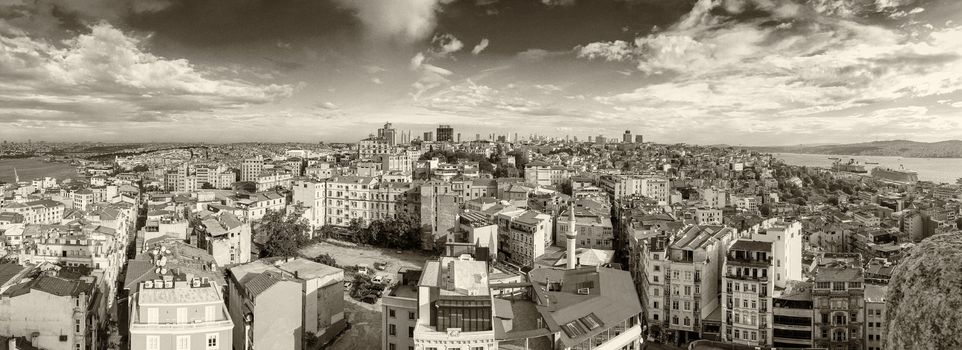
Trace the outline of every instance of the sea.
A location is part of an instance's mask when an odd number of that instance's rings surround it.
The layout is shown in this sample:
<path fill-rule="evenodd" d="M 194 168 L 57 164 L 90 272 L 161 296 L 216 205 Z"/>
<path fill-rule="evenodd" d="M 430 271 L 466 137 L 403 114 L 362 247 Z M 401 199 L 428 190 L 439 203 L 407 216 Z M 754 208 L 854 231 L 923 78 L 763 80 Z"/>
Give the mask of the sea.
<path fill-rule="evenodd" d="M 851 158 L 864 165 L 867 171 L 879 166 L 895 169 L 902 169 L 916 171 L 920 181 L 931 181 L 937 183 L 956 183 L 957 179 L 962 178 L 962 158 L 916 158 L 881 156 L 861 156 L 818 154 L 772 153 L 775 157 L 781 159 L 787 164 L 801 166 L 831 168 L 834 161 L 829 157 L 836 157 L 841 159 L 844 164 Z M 877 164 L 865 164 L 867 163 L 879 163 Z"/>
<path fill-rule="evenodd" d="M 27 181 L 48 176 L 56 178 L 59 182 L 69 178 L 77 178 L 76 168 L 67 163 L 51 162 L 46 162 L 40 159 L 34 158 L 24 158 L 22 159 L 0 159 L 0 182 L 15 182 L 14 168 L 22 181 Z"/>

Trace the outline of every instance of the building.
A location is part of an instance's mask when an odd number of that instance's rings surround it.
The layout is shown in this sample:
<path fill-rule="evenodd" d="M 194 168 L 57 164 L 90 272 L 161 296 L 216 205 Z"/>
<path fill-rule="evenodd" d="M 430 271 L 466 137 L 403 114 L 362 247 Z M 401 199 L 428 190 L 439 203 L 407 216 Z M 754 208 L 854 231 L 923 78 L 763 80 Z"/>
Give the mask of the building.
<path fill-rule="evenodd" d="M 201 219 L 201 224 L 194 227 L 193 233 L 196 237 L 198 246 L 212 256 L 215 262 L 220 266 L 248 263 L 251 258 L 251 223 L 242 221 L 230 212 L 217 212 Z"/>
<path fill-rule="evenodd" d="M 418 285 L 422 274 L 421 270 L 405 270 L 398 271 L 396 283 L 386 291 L 382 299 L 382 323 L 381 346 L 382 350 L 396 350 L 413 349 L 415 345 L 414 340 L 414 330 L 419 318 L 418 312 L 419 306 L 418 300 L 419 296 Z"/>
<path fill-rule="evenodd" d="M 630 130 L 626 130 L 623 135 L 622 143 L 632 143 L 633 141 L 632 137 L 631 132 Z"/>
<path fill-rule="evenodd" d="M 234 349 L 290 349 L 299 350 L 305 348 L 305 335 L 313 333 L 316 341 L 323 345 L 331 340 L 347 326 L 344 316 L 344 303 L 343 270 L 301 258 L 275 258 L 259 260 L 228 269 L 228 308 L 234 323 L 233 339 Z"/>
<path fill-rule="evenodd" d="M 864 275 L 860 254 L 838 253 L 824 253 L 817 257 L 812 298 L 814 306 L 813 337 L 813 346 L 832 349 L 861 349 L 865 348 L 864 325 L 864 314 L 865 296 Z"/>
<path fill-rule="evenodd" d="M 776 348 L 811 348 L 813 332 L 813 306 L 811 294 L 812 283 L 808 282 L 793 281 L 786 289 L 773 298 L 773 308 L 772 333 L 773 337 L 772 346 Z"/>
<path fill-rule="evenodd" d="M 492 350 L 498 348 L 493 322 L 494 305 L 489 284 L 487 263 L 466 258 L 441 257 L 439 260 L 427 262 L 418 282 L 418 306 L 417 317 L 412 336 L 415 350 L 435 350 L 459 348 L 477 350 Z M 388 323 L 389 340 L 392 331 Z M 410 332 L 406 328 L 400 332 Z"/>
<path fill-rule="evenodd" d="M 423 139 L 423 141 L 428 142 L 433 142 L 434 140 L 433 136 L 433 132 L 427 131 L 429 132 L 424 132 Z"/>
<path fill-rule="evenodd" d="M 610 250 L 614 250 L 614 237 L 610 214 L 593 210 L 586 207 L 581 207 L 575 206 L 573 210 L 575 218 L 575 228 L 578 237 L 577 242 L 577 248 L 581 248 Z M 560 245 L 566 241 L 559 236 L 569 231 L 569 222 L 559 220 L 555 240 L 555 244 Z M 571 215 L 572 207 L 559 214 L 559 217 L 567 217 Z M 607 210 L 607 207 L 603 206 L 601 207 Z"/>
<path fill-rule="evenodd" d="M 532 162 L 525 165 L 524 174 L 525 182 L 529 184 L 548 187 L 561 185 L 568 182 L 572 174 L 571 170 L 561 166 L 553 165 L 543 162 Z"/>
<path fill-rule="evenodd" d="M 390 122 L 385 123 L 383 128 L 378 129 L 377 137 L 390 146 L 394 146 L 397 144 L 396 131 Z"/>
<path fill-rule="evenodd" d="M 234 324 L 224 302 L 222 295 L 222 286 L 217 283 L 217 278 L 206 275 L 195 275 L 191 272 L 183 273 L 167 266 L 167 247 L 148 252 L 154 264 L 153 268 L 159 271 L 152 275 L 153 279 L 144 279 L 135 286 L 136 292 L 131 295 L 129 314 L 129 343 L 132 349 L 159 350 L 207 349 L 231 349 Z M 191 263 L 183 260 L 183 264 Z"/>
<path fill-rule="evenodd" d="M 887 294 L 888 287 L 879 285 L 869 284 L 865 284 L 865 350 L 883 350 L 884 340 L 887 336 L 888 327 L 885 298 Z"/>
<path fill-rule="evenodd" d="M 554 239 L 553 230 L 553 221 L 551 215 L 529 210 L 515 210 L 515 211 L 499 213 L 495 218 L 499 233 L 499 260 L 513 263 L 522 266 L 533 266 L 536 259 L 545 253 L 546 248 L 552 245 Z"/>
<path fill-rule="evenodd" d="M 79 280 L 64 278 L 43 272 L 38 277 L 22 283 L 10 285 L 0 296 L 0 335 L 7 337 L 25 337 L 31 339 L 31 344 L 37 348 L 55 350 L 97 350 L 97 329 L 100 322 L 97 318 L 97 307 L 104 307 L 95 302 L 95 280 L 91 277 L 86 277 Z"/>
<path fill-rule="evenodd" d="M 664 269 L 664 285 L 665 305 L 661 305 L 664 317 L 659 323 L 673 334 L 674 338 L 684 342 L 694 339 L 706 337 L 705 333 L 713 333 L 718 330 L 707 326 L 705 322 L 719 307 L 719 300 L 718 296 L 721 292 L 718 284 L 725 255 L 725 248 L 734 237 L 735 233 L 732 228 L 720 226 L 708 226 L 690 225 L 673 233 L 667 245 L 666 253 L 662 260 L 650 262 L 654 275 Z M 652 295 L 657 295 L 663 291 L 651 290 Z"/>
<path fill-rule="evenodd" d="M 248 182 L 252 182 L 256 181 L 265 167 L 265 160 L 262 156 L 258 156 L 253 158 L 244 159 L 241 165 L 240 181 Z"/>
<path fill-rule="evenodd" d="M 723 214 L 722 210 L 718 209 L 708 208 L 696 208 L 695 211 L 695 223 L 699 225 L 723 225 Z"/>
<path fill-rule="evenodd" d="M 670 183 L 668 179 L 659 175 L 606 175 L 601 177 L 600 187 L 607 191 L 615 200 L 630 196 L 639 195 L 650 198 L 662 204 L 669 204 L 670 198 Z"/>
<path fill-rule="evenodd" d="M 644 143 L 643 135 L 635 135 L 635 143 L 640 143 L 638 144 Z"/>
<path fill-rule="evenodd" d="M 454 129 L 449 125 L 440 125 L 437 129 L 437 137 L 436 142 L 454 142 Z"/>

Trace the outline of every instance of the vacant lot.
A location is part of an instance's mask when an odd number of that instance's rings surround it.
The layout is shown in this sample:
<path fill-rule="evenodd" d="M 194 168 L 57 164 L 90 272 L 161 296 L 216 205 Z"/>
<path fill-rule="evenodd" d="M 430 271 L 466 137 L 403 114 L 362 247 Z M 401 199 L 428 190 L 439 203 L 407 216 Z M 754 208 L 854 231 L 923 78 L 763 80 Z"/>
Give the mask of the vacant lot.
<path fill-rule="evenodd" d="M 351 327 L 327 347 L 333 350 L 344 349 L 344 350 L 377 349 L 381 348 L 382 329 L 381 320 L 381 304 L 380 300 L 374 305 L 363 303 L 355 300 L 346 296 L 345 310 L 345 314 Z"/>
<path fill-rule="evenodd" d="M 355 266 L 359 264 L 365 264 L 372 268 L 375 262 L 383 262 L 388 264 L 384 271 L 378 271 L 378 274 L 384 274 L 389 275 L 393 278 L 401 267 L 408 268 L 422 268 L 425 262 L 432 257 L 428 252 L 414 251 L 397 251 L 379 248 L 367 247 L 354 247 L 337 245 L 326 242 L 322 242 L 301 249 L 301 255 L 312 258 L 324 254 L 328 254 L 335 258 L 337 264 L 342 267 L 349 266 Z"/>

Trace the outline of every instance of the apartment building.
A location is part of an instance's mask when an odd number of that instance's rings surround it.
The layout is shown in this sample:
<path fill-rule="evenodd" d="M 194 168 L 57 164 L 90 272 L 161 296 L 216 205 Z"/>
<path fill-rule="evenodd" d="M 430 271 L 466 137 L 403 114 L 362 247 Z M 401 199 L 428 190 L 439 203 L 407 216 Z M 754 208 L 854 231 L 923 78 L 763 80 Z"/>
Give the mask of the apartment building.
<path fill-rule="evenodd" d="M 772 298 L 774 294 L 774 283 L 770 280 L 774 274 L 773 250 L 771 242 L 738 239 L 729 247 L 724 261 L 722 281 L 723 290 L 722 299 L 722 310 L 723 320 L 721 333 L 724 341 L 751 346 L 771 346 L 773 338 L 771 333 L 772 315 Z"/>
<path fill-rule="evenodd" d="M 174 273 L 160 262 L 163 257 L 162 253 L 158 255 L 156 268 L 163 270 L 155 279 L 142 281 L 136 286 L 137 292 L 131 296 L 129 319 L 129 342 L 134 349 L 157 350 L 180 350 L 197 349 L 212 350 L 231 349 L 234 324 L 222 298 L 221 286 L 209 278 L 186 274 Z"/>
<path fill-rule="evenodd" d="M 253 158 L 244 159 L 241 165 L 240 177 L 240 181 L 250 182 L 256 181 L 257 178 L 261 173 L 265 167 L 266 160 L 262 156 L 258 156 Z"/>
<path fill-rule="evenodd" d="M 532 162 L 525 165 L 524 174 L 525 182 L 533 185 L 549 187 L 554 186 L 558 186 L 569 181 L 570 177 L 573 175 L 571 170 L 561 166 L 553 165 L 543 162 Z"/>
<path fill-rule="evenodd" d="M 193 233 L 197 239 L 198 247 L 207 251 L 214 259 L 217 264 L 222 266 L 236 264 L 241 264 L 249 262 L 251 258 L 251 223 L 242 221 L 230 212 L 217 212 L 201 219 L 201 225 L 194 226 Z"/>
<path fill-rule="evenodd" d="M 873 284 L 865 284 L 865 295 L 865 350 L 882 350 L 887 334 L 888 328 L 885 297 L 887 294 L 888 286 L 877 285 Z"/>
<path fill-rule="evenodd" d="M 255 179 L 256 189 L 259 191 L 266 191 L 277 188 L 291 189 L 293 182 L 293 177 L 292 173 L 277 169 L 272 169 L 270 170 L 262 170 L 260 174 Z"/>
<path fill-rule="evenodd" d="M 577 232 L 577 248 L 581 248 L 610 250 L 614 250 L 614 237 L 610 214 L 606 212 L 600 212 L 584 207 L 575 207 L 564 211 L 558 216 L 567 218 L 573 209 L 575 216 L 575 229 Z M 565 241 L 562 236 L 569 228 L 569 222 L 564 220 L 559 220 L 557 224 L 558 228 L 554 240 L 555 244 L 562 245 Z"/>
<path fill-rule="evenodd" d="M 600 187 L 607 191 L 613 198 L 618 199 L 635 195 L 639 195 L 650 198 L 661 204 L 669 204 L 670 200 L 670 180 L 660 175 L 647 174 L 643 175 L 606 175 L 601 177 L 600 182 Z"/>
<path fill-rule="evenodd" d="M 723 225 L 723 214 L 722 210 L 718 209 L 708 208 L 696 208 L 695 211 L 695 223 L 699 225 Z"/>
<path fill-rule="evenodd" d="M 419 212 L 422 229 L 422 241 L 425 249 L 433 249 L 435 242 L 445 238 L 454 227 L 455 221 L 461 207 L 473 200 L 486 197 L 494 197 L 498 191 L 498 183 L 492 180 L 480 179 L 463 179 L 451 181 L 429 181 L 419 185 Z"/>
<path fill-rule="evenodd" d="M 498 348 L 493 322 L 494 304 L 489 285 L 487 263 L 466 258 L 441 257 L 439 260 L 426 262 L 418 284 L 418 309 L 412 338 L 415 350 L 435 350 L 459 348 L 477 350 L 492 350 Z M 399 332 L 409 332 L 406 328 Z"/>
<path fill-rule="evenodd" d="M 102 281 L 108 296 L 107 300 L 112 302 L 115 291 L 115 284 L 118 274 L 126 259 L 126 246 L 128 237 L 126 232 L 119 233 L 114 229 L 99 225 L 28 225 L 24 227 L 22 244 L 18 256 L 20 265 L 50 263 L 76 267 L 86 267 L 92 269 L 91 275 L 95 276 Z"/>
<path fill-rule="evenodd" d="M 18 202 L 10 202 L 0 208 L 0 212 L 19 214 L 24 218 L 23 223 L 30 224 L 60 224 L 64 216 L 65 206 L 63 203 L 47 199 L 42 200 L 32 201 L 22 203 Z"/>
<path fill-rule="evenodd" d="M 536 259 L 545 253 L 545 249 L 553 244 L 554 237 L 553 230 L 553 220 L 550 215 L 530 210 L 515 210 L 515 211 L 499 213 L 495 218 L 499 233 L 499 260 L 510 262 L 522 266 L 533 266 Z"/>
<path fill-rule="evenodd" d="M 343 270 L 301 258 L 273 258 L 254 261 L 228 269 L 228 308 L 235 325 L 233 333 L 234 348 L 238 350 L 249 349 L 303 349 L 305 345 L 305 335 L 313 335 L 320 344 L 328 343 L 345 327 L 344 304 Z"/>
<path fill-rule="evenodd" d="M 43 273 L 38 277 L 22 283 L 12 285 L 0 294 L 0 336 L 9 337 L 23 337 L 31 339 L 31 344 L 36 348 L 54 350 L 97 350 L 97 326 L 100 322 L 97 317 L 95 298 L 96 293 L 95 278 L 87 277 L 79 279 L 70 279 Z"/>
<path fill-rule="evenodd" d="M 776 296 L 773 297 L 772 346 L 776 348 L 811 348 L 813 335 L 813 306 L 811 292 L 812 282 L 791 281 L 785 290 L 776 292 Z"/>
<path fill-rule="evenodd" d="M 411 270 L 403 269 L 398 272 L 395 285 L 391 286 L 385 293 L 382 299 L 382 319 L 381 346 L 382 350 L 411 350 L 415 349 L 414 336 L 414 330 L 419 318 L 418 311 L 419 284 L 422 274 L 422 270 Z"/>
<path fill-rule="evenodd" d="M 664 293 L 667 297 L 663 307 L 665 318 L 662 323 L 663 327 L 671 332 L 675 338 L 684 341 L 700 338 L 705 331 L 703 321 L 719 308 L 719 281 L 725 254 L 725 248 L 733 238 L 735 233 L 732 227 L 690 225 L 673 233 L 667 246 L 667 253 L 660 262 L 651 262 L 664 267 L 665 285 Z M 708 329 L 710 333 L 715 329 Z"/>
<path fill-rule="evenodd" d="M 865 296 L 864 273 L 861 263 L 861 258 L 860 254 L 840 253 L 823 253 L 817 257 L 812 298 L 814 304 L 813 341 L 815 347 L 834 349 L 863 349 L 865 345 L 865 318 L 864 314 Z"/>

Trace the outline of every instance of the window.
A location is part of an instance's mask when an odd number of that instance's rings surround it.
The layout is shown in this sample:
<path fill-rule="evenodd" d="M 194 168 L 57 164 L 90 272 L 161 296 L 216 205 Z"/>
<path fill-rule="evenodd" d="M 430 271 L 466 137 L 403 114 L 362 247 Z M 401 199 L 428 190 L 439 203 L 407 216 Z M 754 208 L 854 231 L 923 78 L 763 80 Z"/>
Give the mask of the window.
<path fill-rule="evenodd" d="M 176 350 L 189 350 L 190 348 L 190 336 L 177 336 L 176 339 Z"/>
<path fill-rule="evenodd" d="M 413 312 L 409 312 L 408 315 L 411 320 L 415 319 L 415 313 Z"/>
<path fill-rule="evenodd" d="M 409 327 L 408 330 L 408 336 L 409 338 L 413 338 L 414 331 L 414 327 Z"/>
<path fill-rule="evenodd" d="M 183 324 L 188 323 L 187 318 L 187 309 L 182 307 L 176 309 L 176 322 L 179 324 Z"/>
<path fill-rule="evenodd" d="M 396 325 L 392 324 L 389 324 L 389 335 L 392 336 L 396 336 Z"/>
<path fill-rule="evenodd" d="M 395 312 L 395 310 L 393 309 L 389 309 L 389 317 L 394 318 L 396 317 Z"/>
<path fill-rule="evenodd" d="M 392 343 L 389 343 L 388 346 L 389 350 L 396 350 L 396 344 Z"/>
<path fill-rule="evenodd" d="M 81 331 L 81 320 L 79 319 L 75 319 L 75 331 L 76 333 L 80 333 Z"/>
<path fill-rule="evenodd" d="M 740 330 L 735 329 L 737 330 L 734 331 L 734 337 L 735 339 L 739 339 L 740 337 Z"/>
<path fill-rule="evenodd" d="M 147 313 L 147 323 L 150 324 L 157 324 L 159 321 L 159 313 L 157 308 L 148 308 Z"/>
<path fill-rule="evenodd" d="M 654 265 L 653 269 L 654 269 L 655 272 L 659 272 L 660 270 L 660 265 Z"/>
<path fill-rule="evenodd" d="M 212 306 L 205 306 L 205 321 L 210 322 L 211 322 L 215 321 L 216 317 L 216 306 L 210 305 Z"/>
<path fill-rule="evenodd" d="M 685 306 L 684 310 L 688 311 L 690 310 L 690 306 L 691 306 L 689 301 L 685 301 L 684 308 Z"/>
<path fill-rule="evenodd" d="M 206 335 L 206 350 L 214 350 L 219 349 L 219 334 L 213 333 L 211 333 Z"/>
<path fill-rule="evenodd" d="M 659 307 L 659 303 L 658 301 L 654 301 L 653 303 L 653 307 L 654 309 L 658 309 Z"/>
<path fill-rule="evenodd" d="M 160 341 L 159 336 L 146 336 L 146 349 L 149 350 L 159 350 L 160 348 Z"/>

